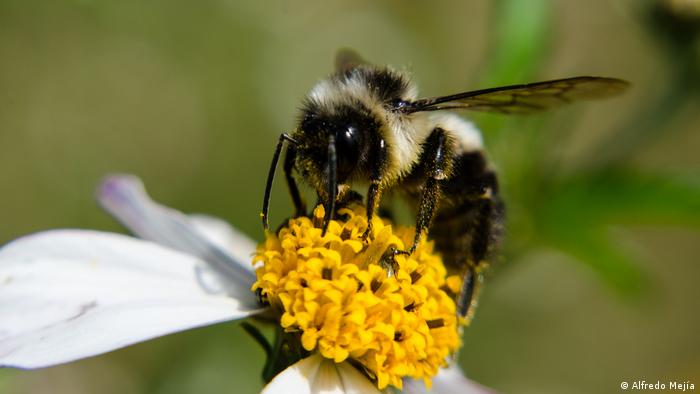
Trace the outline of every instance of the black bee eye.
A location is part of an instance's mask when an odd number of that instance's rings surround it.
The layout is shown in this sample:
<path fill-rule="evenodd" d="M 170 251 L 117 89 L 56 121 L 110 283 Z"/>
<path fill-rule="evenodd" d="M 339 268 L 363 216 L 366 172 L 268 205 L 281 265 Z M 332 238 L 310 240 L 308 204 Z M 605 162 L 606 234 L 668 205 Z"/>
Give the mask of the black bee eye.
<path fill-rule="evenodd" d="M 360 141 L 362 136 L 358 129 L 355 126 L 352 125 L 339 129 L 336 136 L 337 167 L 339 179 L 344 180 L 352 171 L 355 167 L 359 159 Z"/>

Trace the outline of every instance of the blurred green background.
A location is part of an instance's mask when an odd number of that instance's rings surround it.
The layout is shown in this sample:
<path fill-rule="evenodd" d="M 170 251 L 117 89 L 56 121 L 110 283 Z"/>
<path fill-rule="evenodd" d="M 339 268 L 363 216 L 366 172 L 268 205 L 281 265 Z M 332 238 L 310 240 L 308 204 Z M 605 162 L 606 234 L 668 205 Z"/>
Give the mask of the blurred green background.
<path fill-rule="evenodd" d="M 606 101 L 579 104 L 544 115 L 525 117 L 476 116 L 501 177 L 509 215 L 506 244 L 488 279 L 477 318 L 465 335 L 461 362 L 470 378 L 506 393 L 566 393 L 619 392 L 620 381 L 690 381 L 700 388 L 700 260 L 700 161 L 699 60 L 697 1 L 558 1 L 532 0 L 411 2 L 407 1 L 267 2 L 207 1 L 38 1 L 0 0 L 0 244 L 25 233 L 51 228 L 74 227 L 124 231 L 93 203 L 93 190 L 101 176 L 111 172 L 129 172 L 141 176 L 155 199 L 187 212 L 204 212 L 223 217 L 258 240 L 262 234 L 258 216 L 266 172 L 277 135 L 293 128 L 299 100 L 315 82 L 330 72 L 336 48 L 353 47 L 373 62 L 409 69 L 427 96 L 513 83 L 582 75 L 615 76 L 633 83 L 627 95 Z M 165 337 L 102 356 L 40 371 L 0 370 L 0 393 L 181 393 L 258 392 L 264 352 L 234 322 Z M 278 222 L 292 210 L 281 182 L 273 195 L 272 222 Z"/>

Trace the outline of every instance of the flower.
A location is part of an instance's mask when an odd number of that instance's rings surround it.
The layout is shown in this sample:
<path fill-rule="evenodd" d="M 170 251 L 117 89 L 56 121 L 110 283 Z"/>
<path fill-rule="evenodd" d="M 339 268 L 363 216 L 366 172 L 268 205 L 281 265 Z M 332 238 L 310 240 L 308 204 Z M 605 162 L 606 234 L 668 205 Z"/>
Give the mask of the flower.
<path fill-rule="evenodd" d="M 414 230 L 401 227 L 394 229 L 379 218 L 374 218 L 371 234 L 363 241 L 363 235 L 368 225 L 364 207 L 356 205 L 337 211 L 343 219 L 331 221 L 324 235 L 321 226 L 325 213 L 322 206 L 316 208 L 312 218 L 302 217 L 293 219 L 276 234 L 270 233 L 258 249 L 255 260 L 261 262 L 253 289 L 264 296 L 281 317 L 281 325 L 287 332 L 298 333 L 293 340 L 300 343 L 305 351 L 318 351 L 322 356 L 338 363 L 351 359 L 362 366 L 369 375 L 376 378 L 379 390 L 391 385 L 400 389 L 404 377 L 423 379 L 430 384 L 430 379 L 460 345 L 455 303 L 446 290 L 456 294 L 460 286 L 458 277 L 455 289 L 447 289 L 446 270 L 439 256 L 432 251 L 432 244 L 423 239 L 411 256 L 393 256 L 392 250 L 404 250 L 414 239 Z"/>
<path fill-rule="evenodd" d="M 407 335 L 406 344 L 414 351 L 434 352 L 435 366 L 446 365 L 446 356 L 456 349 L 460 339 L 444 334 L 434 335 L 422 328 L 410 331 L 415 322 L 395 311 L 393 328 L 368 325 L 358 308 L 347 320 L 362 324 L 363 331 L 343 332 L 332 342 L 326 325 L 315 331 L 303 314 L 313 309 L 313 302 L 295 303 L 298 297 L 315 296 L 290 285 L 293 281 L 271 280 L 277 265 L 286 263 L 280 256 L 291 251 L 289 243 L 271 234 L 259 248 L 255 259 L 266 262 L 255 271 L 250 261 L 255 252 L 255 243 L 219 219 L 201 215 L 186 215 L 151 201 L 139 180 L 134 176 L 118 175 L 106 178 L 98 190 L 98 199 L 103 207 L 141 239 L 100 231 L 63 229 L 36 233 L 14 240 L 0 249 L 0 366 L 30 369 L 46 367 L 96 355 L 153 338 L 196 327 L 284 310 L 281 320 L 287 331 L 302 330 L 303 356 L 276 375 L 264 389 L 264 393 L 315 392 L 326 389 L 336 392 L 379 392 L 376 385 L 346 359 L 359 360 L 366 373 L 375 374 L 380 387 L 403 385 L 400 376 L 420 377 L 429 384 L 427 367 L 408 363 L 409 355 L 396 356 L 387 371 L 376 361 L 388 358 L 386 345 L 393 341 L 395 335 Z M 387 294 L 388 302 L 424 302 L 422 322 L 437 320 L 456 334 L 453 309 L 440 293 L 444 278 L 433 279 L 428 272 L 420 280 L 428 285 L 414 289 L 408 267 L 419 263 L 401 256 L 395 259 L 400 268 L 391 279 L 358 269 L 350 274 L 369 287 L 380 285 Z M 288 270 L 308 279 L 317 299 L 333 299 L 331 288 L 311 279 L 312 271 L 323 281 L 328 272 L 324 264 L 337 264 L 329 273 L 340 278 L 353 268 L 340 266 L 338 256 L 330 252 L 321 260 L 317 255 L 321 250 L 316 247 L 292 249 L 296 255 L 308 252 L 304 267 Z M 455 366 L 440 371 L 434 380 L 432 393 L 463 391 L 466 386 L 474 392 L 486 392 L 468 381 Z M 347 254 L 362 247 L 349 238 L 344 240 L 331 229 L 324 237 Z M 356 307 L 371 308 L 384 300 L 358 294 L 356 284 L 354 294 L 340 294 L 353 299 Z M 426 386 L 421 382 L 404 379 L 407 392 L 425 392 Z M 366 340 L 365 345 L 377 348 L 363 353 L 353 342 L 359 338 Z M 378 221 L 373 242 L 388 242 L 380 237 L 385 226 Z M 313 232 L 312 219 L 301 218 L 294 222 Z M 363 219 L 361 210 L 344 212 L 357 222 Z M 421 245 L 425 252 L 414 254 L 430 261 L 429 245 Z M 250 289 L 260 289 L 258 293 L 269 301 L 270 307 L 262 303 Z M 442 345 L 426 349 L 423 342 L 431 340 Z M 427 261 L 426 271 L 435 271 L 434 262 Z M 393 338 L 376 341 L 382 331 Z M 325 313 L 325 317 L 342 318 L 342 314 Z M 396 372 L 401 368 L 413 369 L 404 375 Z M 372 352 L 374 361 L 361 360 Z"/>

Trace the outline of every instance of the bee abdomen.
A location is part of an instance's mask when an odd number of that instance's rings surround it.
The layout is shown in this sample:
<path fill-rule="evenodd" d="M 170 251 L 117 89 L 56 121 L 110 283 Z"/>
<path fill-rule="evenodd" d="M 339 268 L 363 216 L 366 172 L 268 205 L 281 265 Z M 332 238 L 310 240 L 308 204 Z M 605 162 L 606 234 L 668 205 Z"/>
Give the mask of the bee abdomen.
<path fill-rule="evenodd" d="M 429 235 L 435 242 L 437 249 L 442 253 L 445 264 L 454 269 L 461 269 L 468 265 L 475 266 L 481 264 L 489 255 L 499 241 L 502 231 L 503 205 L 498 194 L 498 184 L 496 175 L 487 165 L 483 154 L 480 150 L 462 154 L 455 159 L 452 176 L 441 183 L 442 197 L 436 214 L 429 231 Z"/>
<path fill-rule="evenodd" d="M 498 193 L 497 177 L 493 171 L 487 167 L 483 153 L 478 151 L 461 154 L 455 159 L 452 176 L 444 181 L 441 186 L 442 195 L 437 212 L 429 230 L 429 237 L 434 240 L 436 249 L 440 252 L 450 273 L 460 275 L 463 279 L 463 286 L 456 298 L 459 315 L 471 320 L 476 305 L 482 269 L 501 238 L 504 207 Z"/>
<path fill-rule="evenodd" d="M 501 237 L 502 205 L 497 195 L 486 199 L 465 202 L 452 209 L 440 210 L 436 216 L 429 231 L 429 237 L 435 241 L 435 246 L 441 254 L 446 265 L 459 273 L 465 266 L 477 266 L 486 261 Z"/>

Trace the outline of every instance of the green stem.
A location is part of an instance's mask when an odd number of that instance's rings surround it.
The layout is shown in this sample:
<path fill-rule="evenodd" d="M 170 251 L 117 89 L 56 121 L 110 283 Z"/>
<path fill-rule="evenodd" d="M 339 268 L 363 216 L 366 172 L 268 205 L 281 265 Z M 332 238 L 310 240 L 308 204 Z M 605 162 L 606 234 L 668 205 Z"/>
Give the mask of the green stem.
<path fill-rule="evenodd" d="M 273 349 L 266 337 L 262 334 L 258 328 L 247 322 L 241 322 L 241 326 L 264 350 L 267 357 L 271 358 Z"/>

